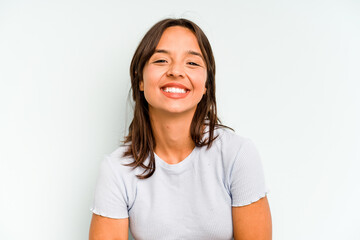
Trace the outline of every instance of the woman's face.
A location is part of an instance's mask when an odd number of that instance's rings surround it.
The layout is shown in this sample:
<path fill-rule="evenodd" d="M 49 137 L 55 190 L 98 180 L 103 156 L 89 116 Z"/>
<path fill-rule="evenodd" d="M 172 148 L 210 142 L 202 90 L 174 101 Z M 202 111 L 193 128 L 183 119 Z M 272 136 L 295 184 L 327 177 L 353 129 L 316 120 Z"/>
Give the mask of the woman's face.
<path fill-rule="evenodd" d="M 158 114 L 175 113 L 194 114 L 198 103 L 199 103 L 206 91 L 205 85 L 207 77 L 207 73 L 206 64 L 203 58 L 199 45 L 195 36 L 189 29 L 178 26 L 174 26 L 166 29 L 163 33 L 153 55 L 150 57 L 143 70 L 143 81 L 140 82 L 140 90 L 144 91 L 144 95 L 149 105 L 149 111 L 151 115 Z"/>

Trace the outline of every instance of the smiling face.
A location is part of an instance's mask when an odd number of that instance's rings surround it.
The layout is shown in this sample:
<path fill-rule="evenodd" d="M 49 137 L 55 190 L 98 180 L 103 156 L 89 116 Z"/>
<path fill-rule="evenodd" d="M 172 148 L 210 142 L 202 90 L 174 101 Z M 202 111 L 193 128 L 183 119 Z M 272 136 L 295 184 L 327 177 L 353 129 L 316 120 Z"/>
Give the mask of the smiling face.
<path fill-rule="evenodd" d="M 139 87 L 144 93 L 145 98 L 149 106 L 149 112 L 151 115 L 171 113 L 179 113 L 194 114 L 198 103 L 199 103 L 206 91 L 205 85 L 207 77 L 207 73 L 206 64 L 204 60 L 196 37 L 191 30 L 180 26 L 174 26 L 168 28 L 164 31 L 156 48 L 154 53 L 145 65 L 143 71 L 143 81 L 141 81 Z"/>

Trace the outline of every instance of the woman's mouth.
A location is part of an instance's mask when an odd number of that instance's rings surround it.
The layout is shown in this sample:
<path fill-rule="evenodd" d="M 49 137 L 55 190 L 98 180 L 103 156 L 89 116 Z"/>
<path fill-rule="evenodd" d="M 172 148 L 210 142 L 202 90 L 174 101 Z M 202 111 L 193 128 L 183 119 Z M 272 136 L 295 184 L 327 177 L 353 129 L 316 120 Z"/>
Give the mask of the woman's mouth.
<path fill-rule="evenodd" d="M 185 89 L 181 88 L 173 87 L 163 87 L 165 88 L 161 88 L 161 92 L 166 96 L 170 98 L 177 99 L 183 98 L 187 96 L 190 91 L 190 90 Z"/>

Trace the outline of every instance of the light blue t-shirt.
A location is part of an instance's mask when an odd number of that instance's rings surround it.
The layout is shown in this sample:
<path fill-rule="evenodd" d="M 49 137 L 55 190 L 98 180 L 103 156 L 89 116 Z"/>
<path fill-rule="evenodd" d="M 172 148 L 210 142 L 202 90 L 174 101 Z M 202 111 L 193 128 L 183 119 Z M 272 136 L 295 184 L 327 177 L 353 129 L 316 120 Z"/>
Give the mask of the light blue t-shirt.
<path fill-rule="evenodd" d="M 131 162 L 132 158 L 122 158 L 126 146 L 121 146 L 103 160 L 101 166 L 96 189 L 94 201 L 91 211 L 96 214 L 107 217 L 116 219 L 129 217 L 129 225 L 131 233 L 136 240 L 163 239 L 169 240 L 174 239 L 188 239 L 207 240 L 211 239 L 226 240 L 233 239 L 232 206 L 242 206 L 250 204 L 265 196 L 269 191 L 266 185 L 260 156 L 252 140 L 238 135 L 229 129 L 217 128 L 214 136 L 219 135 L 209 150 L 205 147 L 195 147 L 191 153 L 182 161 L 177 164 L 168 164 L 155 154 L 156 166 L 155 172 L 149 179 L 141 180 L 135 176 L 142 173 L 144 169 L 139 167 L 134 170 L 121 164 Z"/>

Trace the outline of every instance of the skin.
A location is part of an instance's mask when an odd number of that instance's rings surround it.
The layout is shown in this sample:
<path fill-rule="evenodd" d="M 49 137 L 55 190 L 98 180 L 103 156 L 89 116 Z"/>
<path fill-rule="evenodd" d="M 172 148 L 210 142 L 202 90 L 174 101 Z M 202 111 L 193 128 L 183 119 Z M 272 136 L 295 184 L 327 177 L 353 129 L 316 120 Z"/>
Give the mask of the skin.
<path fill-rule="evenodd" d="M 92 217 L 89 234 L 89 240 L 128 240 L 129 222 L 129 218 L 119 219 L 113 219 L 93 214 Z"/>
<path fill-rule="evenodd" d="M 206 92 L 205 84 L 207 79 L 206 64 L 203 59 L 199 45 L 195 36 L 189 29 L 178 26 L 166 28 L 156 48 L 156 51 L 146 64 L 143 70 L 143 80 L 139 86 L 141 91 L 144 91 L 144 95 L 149 105 L 149 114 L 154 136 L 157 143 L 155 153 L 162 159 L 170 164 L 177 164 L 187 157 L 194 150 L 195 145 L 190 135 L 190 125 L 198 103 Z M 232 207 L 234 236 L 234 240 L 270 240 L 272 233 L 271 219 L 269 206 L 266 196 L 256 202 L 246 206 L 238 207 Z M 90 240 L 109 240 L 128 239 L 128 233 L 129 219 L 111 219 L 93 214 L 90 229 Z M 166 97 L 161 91 L 161 87 L 170 82 L 175 82 L 183 85 L 190 90 L 189 94 L 183 99 L 174 99 Z"/>
<path fill-rule="evenodd" d="M 235 240 L 272 240 L 272 222 L 270 209 L 267 197 L 266 196 L 251 204 L 245 206 L 239 207 L 232 207 L 233 231 Z"/>
<path fill-rule="evenodd" d="M 206 91 L 205 85 L 207 77 L 206 65 L 203 59 L 199 45 L 195 36 L 189 29 L 178 26 L 166 28 L 156 48 L 156 52 L 149 60 L 145 66 L 143 72 L 143 80 L 140 84 L 140 90 L 144 91 L 144 95 L 149 105 L 149 115 L 157 145 L 154 152 L 162 159 L 170 164 L 176 164 L 183 160 L 194 149 L 195 145 L 190 136 L 190 125 L 198 103 L 199 103 Z M 175 99 L 169 98 L 162 93 L 161 87 L 170 82 L 180 83 L 190 90 L 189 95 L 182 99 Z"/>

